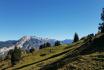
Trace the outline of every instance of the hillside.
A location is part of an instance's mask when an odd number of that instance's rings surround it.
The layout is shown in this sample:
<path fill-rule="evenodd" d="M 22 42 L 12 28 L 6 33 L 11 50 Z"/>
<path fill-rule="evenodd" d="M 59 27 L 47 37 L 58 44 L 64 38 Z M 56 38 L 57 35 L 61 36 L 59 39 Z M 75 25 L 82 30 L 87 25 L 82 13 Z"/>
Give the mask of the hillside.
<path fill-rule="evenodd" d="M 19 70 L 104 70 L 104 42 L 103 44 L 104 40 L 104 34 L 98 34 L 94 36 L 90 38 L 90 37 L 85 38 L 75 43 L 70 44 L 66 45 L 62 45 L 55 47 L 51 47 L 45 48 L 35 52 L 32 55 L 31 53 L 27 54 L 23 54 L 22 57 L 21 61 L 17 64 L 15 66 L 11 66 L 10 61 L 10 60 L 6 59 L 8 60 L 1 61 L 0 66 L 0 70 L 13 70 L 11 69 L 16 70 L 16 69 Z"/>

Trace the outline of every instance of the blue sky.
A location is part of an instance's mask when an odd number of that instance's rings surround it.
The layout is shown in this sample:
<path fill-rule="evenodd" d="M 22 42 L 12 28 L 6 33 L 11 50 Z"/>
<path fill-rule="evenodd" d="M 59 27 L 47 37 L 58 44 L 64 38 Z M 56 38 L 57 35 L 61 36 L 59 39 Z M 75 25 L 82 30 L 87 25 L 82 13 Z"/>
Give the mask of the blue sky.
<path fill-rule="evenodd" d="M 100 15 L 101 11 L 104 6 L 104 0 L 0 0 L 0 40 L 4 40 L 2 41 L 9 40 L 15 40 L 20 38 L 25 35 L 33 35 L 37 36 L 42 37 L 52 38 L 61 40 L 66 39 L 73 39 L 73 36 L 76 31 L 78 33 L 80 37 L 85 36 L 88 34 L 92 33 L 96 33 L 98 29 L 97 30 L 98 25 L 101 21 L 100 19 Z"/>

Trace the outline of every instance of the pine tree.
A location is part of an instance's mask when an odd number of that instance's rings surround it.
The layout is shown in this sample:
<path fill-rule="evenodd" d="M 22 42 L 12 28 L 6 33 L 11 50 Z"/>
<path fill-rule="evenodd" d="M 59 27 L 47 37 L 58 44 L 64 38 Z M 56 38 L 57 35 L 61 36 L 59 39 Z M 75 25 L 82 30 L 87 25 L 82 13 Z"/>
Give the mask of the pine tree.
<path fill-rule="evenodd" d="M 43 45 L 40 45 L 39 49 L 42 49 L 43 47 Z"/>
<path fill-rule="evenodd" d="M 21 49 L 16 47 L 15 47 L 12 53 L 11 54 L 11 63 L 12 65 L 16 65 L 18 61 L 19 62 L 21 58 Z"/>
<path fill-rule="evenodd" d="M 30 50 L 30 53 L 32 53 L 36 50 L 35 49 L 33 46 Z"/>
<path fill-rule="evenodd" d="M 48 41 L 45 45 L 45 47 L 51 47 L 51 45 Z"/>
<path fill-rule="evenodd" d="M 56 41 L 55 44 L 55 46 L 57 46 L 61 45 L 60 41 Z"/>
<path fill-rule="evenodd" d="M 39 49 L 42 49 L 46 47 L 46 43 L 45 43 L 41 45 L 40 45 Z"/>
<path fill-rule="evenodd" d="M 75 42 L 79 41 L 79 37 L 77 33 L 75 33 L 73 42 Z"/>
<path fill-rule="evenodd" d="M 40 45 L 39 49 L 46 48 L 47 47 L 51 47 L 51 45 L 48 41 L 47 43 L 45 43 L 41 45 Z"/>
<path fill-rule="evenodd" d="M 99 24 L 99 28 L 98 28 L 102 34 L 103 32 L 104 34 L 104 7 L 102 10 L 101 17 L 102 23 Z"/>

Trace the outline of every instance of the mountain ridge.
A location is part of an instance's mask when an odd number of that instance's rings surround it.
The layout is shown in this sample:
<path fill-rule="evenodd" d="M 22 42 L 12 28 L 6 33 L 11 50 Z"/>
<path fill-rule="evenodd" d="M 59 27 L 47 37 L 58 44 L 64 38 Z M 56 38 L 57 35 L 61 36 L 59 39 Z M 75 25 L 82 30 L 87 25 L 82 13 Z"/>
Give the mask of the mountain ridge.
<path fill-rule="evenodd" d="M 5 54 L 7 55 L 8 51 L 14 49 L 15 45 L 16 46 L 23 49 L 28 50 L 29 50 L 33 47 L 37 50 L 39 50 L 40 45 L 41 45 L 48 42 L 53 46 L 54 44 L 57 40 L 53 39 L 45 38 L 34 36 L 24 36 L 18 40 L 12 40 L 4 41 L 0 41 L 0 54 L 1 56 Z M 63 44 L 67 44 L 68 42 L 66 43 L 65 43 L 64 39 L 63 41 L 59 41 Z M 70 43 L 73 41 L 71 40 L 69 40 L 69 44 Z M 68 41 L 68 40 L 67 39 L 67 41 Z"/>
<path fill-rule="evenodd" d="M 30 41 L 31 40 L 39 40 L 41 41 L 39 42 L 44 41 L 42 44 L 46 43 L 47 42 L 51 43 L 52 44 L 56 41 L 58 41 L 56 39 L 52 39 L 39 37 L 35 36 L 24 36 L 18 40 L 10 40 L 4 41 L 0 41 L 0 48 L 13 46 L 14 45 L 20 46 L 22 49 L 22 45 L 26 42 Z M 58 40 L 63 44 L 67 44 L 72 42 L 72 40 L 70 39 L 66 39 L 64 40 Z"/>

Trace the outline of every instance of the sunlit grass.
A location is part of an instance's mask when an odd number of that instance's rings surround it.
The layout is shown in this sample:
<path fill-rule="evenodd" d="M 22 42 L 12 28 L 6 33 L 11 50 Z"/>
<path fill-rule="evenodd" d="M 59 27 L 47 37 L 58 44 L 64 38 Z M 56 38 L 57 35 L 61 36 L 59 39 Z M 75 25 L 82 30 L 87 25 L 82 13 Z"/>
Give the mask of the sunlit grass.
<path fill-rule="evenodd" d="M 15 65 L 14 67 L 10 67 L 10 60 L 6 60 L 1 62 L 0 65 L 1 66 L 2 66 L 0 69 L 2 69 L 6 68 L 6 70 L 18 69 L 21 70 L 38 70 L 44 66 L 50 64 L 54 62 L 56 62 L 61 59 L 64 58 L 70 54 L 74 52 L 73 51 L 77 48 L 80 47 L 81 44 L 83 44 L 83 40 L 81 40 L 77 42 L 72 44 L 63 45 L 54 47 L 50 47 L 42 49 L 38 51 L 36 51 L 33 53 L 29 53 L 24 55 L 24 59 L 23 57 L 20 62 Z M 98 65 L 96 63 L 97 61 L 100 65 L 101 64 L 100 61 L 104 60 L 104 58 L 100 58 L 103 57 L 104 53 L 94 52 L 96 53 L 92 53 L 87 55 L 82 55 L 84 56 L 79 55 L 79 57 L 74 61 L 70 63 L 65 65 L 60 69 L 58 70 L 67 69 L 67 67 L 71 67 L 77 69 L 82 69 L 80 68 L 86 69 L 90 67 L 95 67 L 91 65 L 96 65 L 94 66 Z M 85 67 L 80 67 L 83 66 L 84 63 L 84 66 L 87 66 Z"/>

